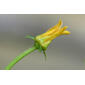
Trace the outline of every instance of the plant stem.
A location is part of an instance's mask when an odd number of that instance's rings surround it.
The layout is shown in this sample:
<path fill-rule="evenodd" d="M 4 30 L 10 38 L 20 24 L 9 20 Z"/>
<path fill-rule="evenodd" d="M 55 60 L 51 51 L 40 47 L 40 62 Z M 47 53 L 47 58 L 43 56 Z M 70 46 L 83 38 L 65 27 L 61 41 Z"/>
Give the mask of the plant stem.
<path fill-rule="evenodd" d="M 8 65 L 5 69 L 5 70 L 9 70 L 18 62 L 23 58 L 29 54 L 37 49 L 34 45 L 33 47 L 28 49 L 22 53 L 18 56 L 9 64 Z"/>

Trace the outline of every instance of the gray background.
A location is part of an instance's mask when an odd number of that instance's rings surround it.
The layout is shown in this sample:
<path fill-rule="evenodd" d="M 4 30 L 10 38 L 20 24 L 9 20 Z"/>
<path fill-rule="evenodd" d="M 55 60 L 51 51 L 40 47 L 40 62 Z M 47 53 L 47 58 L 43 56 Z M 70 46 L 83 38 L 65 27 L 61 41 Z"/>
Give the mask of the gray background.
<path fill-rule="evenodd" d="M 47 61 L 45 62 L 43 54 L 36 51 L 33 53 L 27 56 L 14 66 L 13 69 L 20 70 L 27 70 L 31 69 L 36 70 L 46 70 L 44 69 L 50 70 L 54 70 L 59 69 L 57 70 L 64 69 L 69 70 L 69 69 L 73 70 L 74 69 L 85 69 L 85 32 L 85 15 L 71 14 L 67 15 L 65 14 L 59 15 L 59 14 L 54 15 L 50 14 L 49 15 L 43 14 L 38 15 L 26 14 L 28 15 L 22 14 L 15 15 L 5 14 L 7 15 L 2 14 L 1 16 L 0 14 L 0 69 L 4 69 L 14 58 L 25 50 L 33 46 L 33 41 L 29 39 L 27 39 L 23 38 L 27 35 L 31 35 L 35 36 L 40 34 L 44 32 L 49 28 L 53 26 L 58 23 L 58 21 L 60 17 L 63 21 L 63 26 L 67 25 L 68 26 L 68 30 L 72 33 L 70 35 L 66 35 L 56 38 L 51 44 L 48 48 L 46 52 L 48 57 Z"/>

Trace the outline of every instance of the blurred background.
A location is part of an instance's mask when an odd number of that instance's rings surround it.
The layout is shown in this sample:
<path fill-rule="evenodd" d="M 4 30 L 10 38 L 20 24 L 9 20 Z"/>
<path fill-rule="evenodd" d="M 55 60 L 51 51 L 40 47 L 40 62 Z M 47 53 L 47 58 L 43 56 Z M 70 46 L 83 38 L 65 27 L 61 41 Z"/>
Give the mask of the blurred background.
<path fill-rule="evenodd" d="M 31 39 L 27 39 L 23 38 L 27 35 L 30 35 L 35 36 L 43 33 L 48 29 L 58 23 L 59 18 L 61 18 L 63 22 L 63 26 L 68 26 L 68 30 L 72 33 L 70 35 L 66 35 L 59 37 L 54 40 L 53 41 L 50 45 L 46 51 L 48 57 L 46 63 L 45 61 L 43 53 L 38 52 L 37 50 L 34 52 L 25 57 L 12 68 L 14 70 L 82 70 L 80 69 L 85 70 L 85 15 L 71 14 L 32 14 L 0 14 L 0 69 L 2 70 L 17 56 L 25 50 L 31 47 L 34 43 Z"/>

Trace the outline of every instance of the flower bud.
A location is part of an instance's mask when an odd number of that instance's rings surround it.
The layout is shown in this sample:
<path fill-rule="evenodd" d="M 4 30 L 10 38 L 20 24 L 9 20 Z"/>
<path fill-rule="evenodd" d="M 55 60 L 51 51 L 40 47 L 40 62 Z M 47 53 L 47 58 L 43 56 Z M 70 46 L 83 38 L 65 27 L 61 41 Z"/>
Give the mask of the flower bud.
<path fill-rule="evenodd" d="M 53 40 L 57 37 L 61 36 L 62 35 L 67 35 L 71 33 L 65 29 L 67 29 L 67 26 L 61 27 L 62 26 L 62 22 L 63 21 L 59 20 L 58 24 L 54 26 L 48 30 L 44 33 L 35 37 L 36 42 L 38 42 L 43 49 L 44 50 L 46 50 L 48 46 L 51 42 Z"/>

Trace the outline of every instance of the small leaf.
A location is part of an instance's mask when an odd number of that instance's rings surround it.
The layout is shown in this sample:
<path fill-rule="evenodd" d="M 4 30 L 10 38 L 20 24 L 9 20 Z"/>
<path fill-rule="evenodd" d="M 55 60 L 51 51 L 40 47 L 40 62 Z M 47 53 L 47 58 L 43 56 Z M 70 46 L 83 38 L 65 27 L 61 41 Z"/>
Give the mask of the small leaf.
<path fill-rule="evenodd" d="M 35 40 L 35 37 L 28 35 L 26 36 L 25 37 L 25 38 L 29 38 Z"/>

